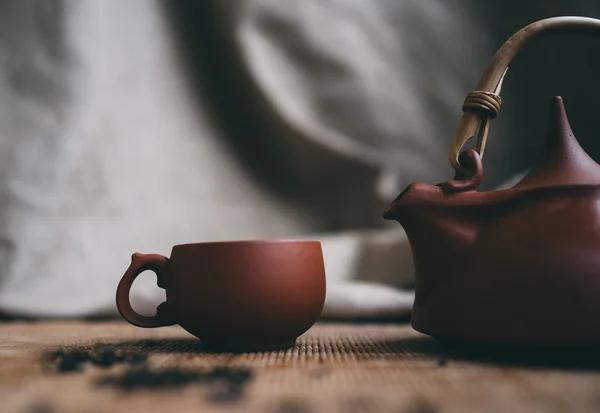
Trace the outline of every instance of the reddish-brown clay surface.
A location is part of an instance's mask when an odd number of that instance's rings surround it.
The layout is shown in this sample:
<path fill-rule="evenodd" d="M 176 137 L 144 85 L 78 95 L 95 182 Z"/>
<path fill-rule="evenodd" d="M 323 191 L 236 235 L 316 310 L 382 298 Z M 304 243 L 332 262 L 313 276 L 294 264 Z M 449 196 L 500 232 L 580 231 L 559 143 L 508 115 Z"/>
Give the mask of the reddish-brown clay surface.
<path fill-rule="evenodd" d="M 319 317 L 324 304 L 326 288 L 324 262 L 320 243 L 316 241 L 236 241 L 230 242 L 187 244 L 173 247 L 170 259 L 157 255 L 133 254 L 131 266 L 124 275 L 117 290 L 117 305 L 123 318 L 132 324 L 142 327 L 158 327 L 177 323 L 201 340 L 204 348 L 222 351 L 243 351 L 276 349 L 292 346 L 297 337 L 309 329 Z M 134 312 L 129 302 L 129 290 L 136 277 L 146 269 L 157 272 L 158 285 L 166 290 L 167 301 L 159 306 L 155 317 L 144 317 Z"/>
<path fill-rule="evenodd" d="M 473 190 L 473 181 L 479 182 L 484 171 L 477 152 L 468 149 L 460 157 L 468 172 L 452 181 L 437 186 L 421 183 L 411 184 L 384 213 L 385 218 L 399 221 L 406 231 L 413 250 L 416 274 L 416 296 L 412 321 L 415 329 L 442 339 L 541 345 L 600 345 L 600 325 L 597 321 L 600 311 L 600 166 L 585 153 L 573 135 L 564 110 L 562 99 L 558 97 L 552 100 L 547 147 L 540 161 L 521 182 L 509 189 L 482 193 Z M 468 184 L 460 186 L 460 179 L 469 180 Z"/>

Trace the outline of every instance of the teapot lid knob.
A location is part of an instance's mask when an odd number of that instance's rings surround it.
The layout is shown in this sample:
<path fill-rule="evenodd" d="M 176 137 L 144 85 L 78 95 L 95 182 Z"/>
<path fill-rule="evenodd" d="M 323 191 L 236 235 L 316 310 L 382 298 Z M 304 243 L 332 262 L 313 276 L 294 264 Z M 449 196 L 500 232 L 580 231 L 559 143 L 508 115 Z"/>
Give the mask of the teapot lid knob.
<path fill-rule="evenodd" d="M 573 133 L 568 120 L 563 101 L 561 97 L 551 98 L 547 140 L 545 150 L 538 162 L 529 172 L 515 187 L 524 188 L 530 188 L 548 186 L 585 185 L 596 185 L 600 183 L 600 167 L 584 150 L 579 144 Z"/>

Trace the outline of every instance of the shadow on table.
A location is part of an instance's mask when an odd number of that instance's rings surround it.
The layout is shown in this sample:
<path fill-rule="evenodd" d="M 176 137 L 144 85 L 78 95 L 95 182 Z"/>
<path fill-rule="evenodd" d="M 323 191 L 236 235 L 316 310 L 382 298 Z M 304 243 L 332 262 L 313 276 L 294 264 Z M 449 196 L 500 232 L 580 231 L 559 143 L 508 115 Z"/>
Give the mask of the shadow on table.
<path fill-rule="evenodd" d="M 596 346 L 585 347 L 511 346 L 489 343 L 437 341 L 427 336 L 391 340 L 379 340 L 354 338 L 350 340 L 325 341 L 321 344 L 314 346 L 309 350 L 313 354 L 327 354 L 333 352 L 359 360 L 375 359 L 379 358 L 392 360 L 405 359 L 431 361 L 439 367 L 443 367 L 453 362 L 469 362 L 501 366 L 540 369 L 581 370 L 600 371 L 600 348 Z M 101 342 L 88 346 L 68 347 L 74 351 L 97 353 L 109 350 L 121 353 L 136 354 L 146 357 L 153 354 L 204 354 L 221 355 L 233 353 L 209 351 L 203 347 L 201 342 L 195 338 L 179 338 L 175 339 L 147 339 L 127 341 Z M 354 320 L 351 324 L 405 324 L 411 321 L 405 317 L 380 320 Z M 0 322 L 23 321 L 37 321 L 29 319 L 9 317 L 0 313 Z M 303 344 L 297 342 L 292 353 L 308 351 Z M 339 322 L 336 320 L 321 320 L 322 323 Z M 106 321 L 103 317 L 86 321 Z M 106 319 L 113 321 L 114 317 Z"/>
<path fill-rule="evenodd" d="M 431 361 L 437 367 L 442 368 L 457 362 L 467 362 L 521 368 L 600 371 L 600 348 L 564 347 L 560 348 L 540 347 L 513 347 L 484 343 L 439 342 L 426 336 L 391 340 L 362 340 L 358 338 L 328 341 L 318 344 L 308 346 L 298 342 L 293 348 L 281 350 L 279 356 L 282 363 L 286 363 L 289 358 L 301 353 L 306 353 L 316 362 L 327 363 L 328 356 L 338 359 L 348 358 L 359 362 L 379 359 L 394 361 L 404 359 L 417 360 L 425 362 Z M 128 341 L 103 342 L 79 348 L 97 354 L 109 349 L 117 353 L 132 354 L 147 357 L 152 355 L 179 354 L 229 355 L 234 356 L 231 352 L 217 352 L 204 349 L 200 340 L 193 338 L 179 338 L 175 339 L 148 339 Z M 274 352 L 264 352 L 269 355 Z"/>
<path fill-rule="evenodd" d="M 497 366 L 528 368 L 530 369 L 596 371 L 600 371 L 600 349 L 596 346 L 522 346 L 480 342 L 465 342 L 447 341 L 441 340 L 438 345 L 441 352 L 448 360 L 452 360 L 499 365 Z"/>
<path fill-rule="evenodd" d="M 358 339 L 346 340 L 325 341 L 320 344 L 305 345 L 299 342 L 292 347 L 274 351 L 252 352 L 256 354 L 287 353 L 296 354 L 300 352 L 304 353 L 309 352 L 315 355 L 324 354 L 339 354 L 343 356 L 353 356 L 358 359 L 375 357 L 379 355 L 390 358 L 400 358 L 421 356 L 434 358 L 441 353 L 437 342 L 427 337 L 416 337 L 408 339 L 388 341 L 382 340 L 363 340 Z M 178 338 L 174 339 L 147 339 L 126 341 L 100 342 L 83 348 L 93 352 L 98 352 L 108 348 L 117 352 L 135 353 L 147 356 L 155 354 L 199 354 L 214 355 L 237 354 L 230 351 L 221 352 L 204 348 L 200 340 L 193 338 Z M 237 352 L 238 355 L 244 352 Z"/>

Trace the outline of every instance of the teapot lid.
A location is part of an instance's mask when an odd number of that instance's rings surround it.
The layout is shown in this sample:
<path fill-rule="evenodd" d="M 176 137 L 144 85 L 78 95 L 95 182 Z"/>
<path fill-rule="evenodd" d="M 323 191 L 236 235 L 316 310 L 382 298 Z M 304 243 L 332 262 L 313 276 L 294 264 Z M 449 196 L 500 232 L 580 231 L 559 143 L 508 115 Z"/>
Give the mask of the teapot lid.
<path fill-rule="evenodd" d="M 570 127 L 563 101 L 561 97 L 554 97 L 551 101 L 546 146 L 543 154 L 538 162 L 521 181 L 516 184 L 514 188 L 534 188 L 551 186 L 594 185 L 600 184 L 600 167 L 583 149 L 579 144 Z"/>

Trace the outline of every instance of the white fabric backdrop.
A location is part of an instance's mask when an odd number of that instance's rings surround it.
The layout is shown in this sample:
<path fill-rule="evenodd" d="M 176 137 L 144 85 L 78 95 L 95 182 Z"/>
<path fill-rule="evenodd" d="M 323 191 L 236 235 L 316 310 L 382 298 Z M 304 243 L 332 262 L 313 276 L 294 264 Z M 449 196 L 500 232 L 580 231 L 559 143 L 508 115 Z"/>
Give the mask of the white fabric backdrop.
<path fill-rule="evenodd" d="M 381 223 L 380 212 L 406 184 L 416 179 L 437 183 L 451 177 L 446 154 L 465 94 L 473 87 L 494 47 L 469 13 L 472 2 L 432 0 L 374 1 L 348 0 L 251 0 L 229 3 L 222 16 L 234 39 L 233 48 L 271 117 L 284 126 L 279 137 L 297 162 L 301 192 L 313 194 L 299 202 L 276 192 L 250 174 L 209 114 L 210 101 L 195 87 L 186 68 L 185 51 L 174 31 L 168 12 L 160 2 L 143 0 L 55 0 L 43 2 L 13 0 L 3 2 L 1 47 L 0 114 L 0 310 L 17 315 L 50 317 L 116 314 L 113 293 L 134 251 L 169 254 L 171 245 L 188 242 L 258 238 L 315 238 L 323 241 L 328 281 L 325 317 L 364 317 L 405 314 L 411 309 L 413 273 L 409 245 L 399 225 Z M 164 295 L 150 277 L 142 277 L 132 291 L 133 307 L 149 315 Z M 248 139 L 263 132 L 248 130 Z"/>

